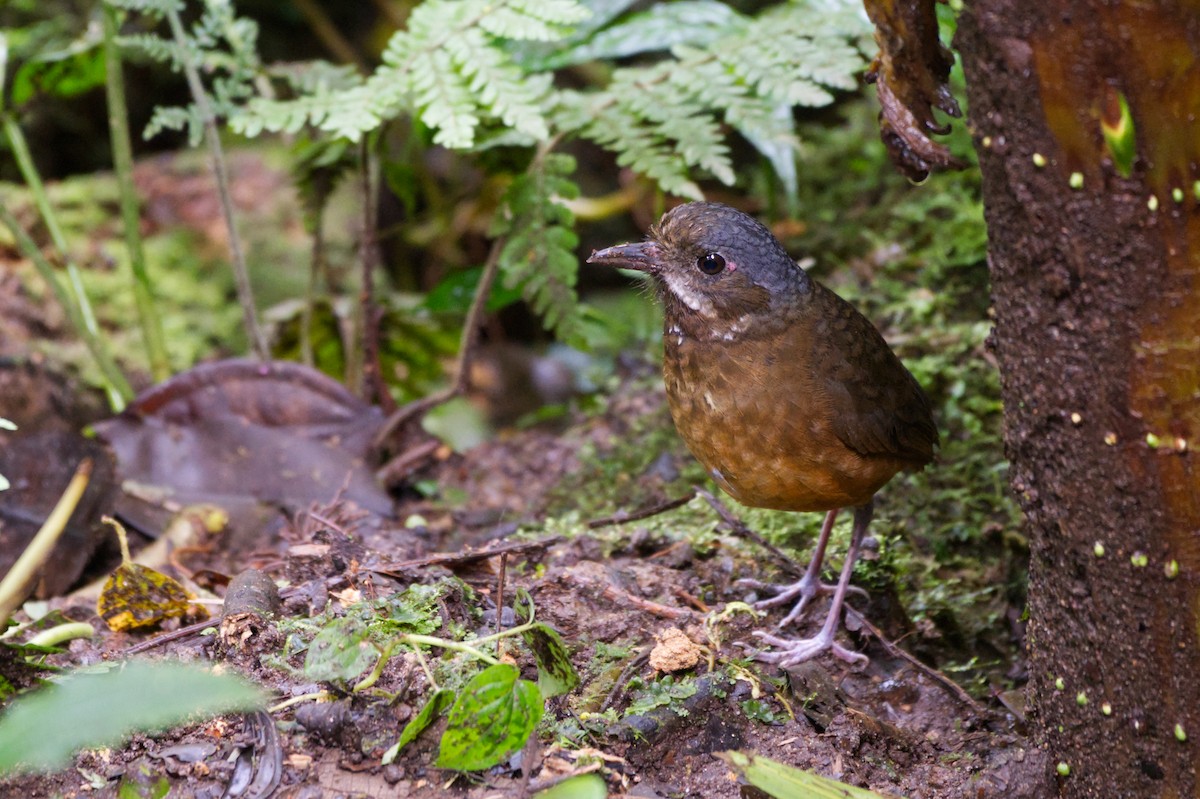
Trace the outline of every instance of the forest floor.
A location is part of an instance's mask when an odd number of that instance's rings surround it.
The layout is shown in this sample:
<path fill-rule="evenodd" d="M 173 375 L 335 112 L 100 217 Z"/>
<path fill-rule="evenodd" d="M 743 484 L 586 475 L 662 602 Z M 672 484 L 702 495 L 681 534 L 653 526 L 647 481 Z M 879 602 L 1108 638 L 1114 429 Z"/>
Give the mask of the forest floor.
<path fill-rule="evenodd" d="M 704 478 L 672 430 L 653 354 L 621 357 L 599 393 L 569 402 L 553 420 L 505 430 L 460 453 L 443 446 L 411 473 L 392 514 L 363 510 L 328 484 L 307 503 L 258 508 L 259 516 L 239 515 L 218 537 L 176 542 L 161 561 L 222 595 L 229 577 L 253 567 L 287 588 L 275 619 L 231 634 L 194 633 L 153 643 L 163 630 L 112 632 L 97 615 L 94 596 L 57 597 L 42 608 L 93 625 L 94 637 L 75 640 L 44 663 L 63 670 L 131 656 L 223 662 L 264 686 L 277 701 L 302 698 L 269 716 L 232 716 L 81 753 L 70 770 L 0 782 L 2 796 L 161 796 L 166 785 L 170 796 L 522 797 L 569 774 L 599 770 L 612 797 L 758 797 L 717 753 L 749 751 L 886 795 L 935 798 L 1038 797 L 1043 755 L 1024 738 L 1019 697 L 1023 678 L 1020 580 L 1027 551 L 1002 512 L 958 540 L 937 538 L 911 509 L 929 505 L 927 477 L 897 479 L 882 492 L 871 549 L 854 575 L 869 597 L 855 600 L 839 640 L 871 660 L 856 668 L 827 655 L 788 671 L 755 662 L 753 631 L 773 629 L 785 610 L 758 617 L 742 610 L 756 597 L 737 583 L 744 578 L 788 579 L 787 565 L 722 521 L 701 497 L 631 522 L 619 515 L 655 509 L 688 495 Z M 487 771 L 464 773 L 434 767 L 445 718 L 438 719 L 385 766 L 384 755 L 438 686 L 459 691 L 478 664 L 461 653 L 396 649 L 369 690 L 353 690 L 358 676 L 321 681 L 306 666 L 312 640 L 352 615 L 374 633 L 380 619 L 416 618 L 423 634 L 467 642 L 520 622 L 512 599 L 517 593 L 563 639 L 580 684 L 551 700 L 529 745 Z M 40 300 L 6 269 L 0 281 L 4 341 L 0 369 L 0 414 L 20 422 L 21 432 L 76 431 L 104 415 L 94 392 L 58 377 L 30 343 L 48 334 Z M 820 518 L 735 507 L 734 514 L 805 562 Z M 651 652 L 670 630 L 680 630 L 698 656 L 693 664 L 667 675 L 651 667 Z M 513 638 L 507 652 L 528 679 L 537 679 L 535 656 Z M 787 635 L 812 635 L 828 607 L 819 601 Z M 826 576 L 836 575 L 849 531 L 838 525 Z M 103 574 L 105 565 L 92 562 L 87 575 Z M 64 448 L 60 471 L 74 468 Z M 486 554 L 511 545 L 509 555 Z"/>

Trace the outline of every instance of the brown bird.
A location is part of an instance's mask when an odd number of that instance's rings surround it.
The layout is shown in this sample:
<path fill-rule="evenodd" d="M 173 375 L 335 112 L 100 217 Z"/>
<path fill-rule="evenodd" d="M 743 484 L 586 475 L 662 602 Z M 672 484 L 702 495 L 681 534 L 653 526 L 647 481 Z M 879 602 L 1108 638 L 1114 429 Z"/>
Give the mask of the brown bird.
<path fill-rule="evenodd" d="M 742 504 L 791 511 L 828 511 L 814 554 L 803 578 L 758 606 L 766 607 L 798 600 L 780 627 L 795 621 L 813 596 L 832 592 L 833 602 L 822 628 L 813 638 L 795 640 L 757 633 L 778 651 L 759 654 L 760 659 L 789 667 L 827 650 L 850 663 L 867 659 L 834 641 L 853 566 L 872 517 L 874 494 L 900 470 L 919 470 L 932 460 L 938 437 L 927 397 L 872 324 L 853 307 L 802 270 L 765 226 L 738 210 L 717 203 L 690 203 L 673 208 L 651 230 L 647 241 L 595 251 L 587 261 L 648 272 L 664 307 L 664 378 L 672 417 L 685 443 L 722 488 Z M 836 587 L 823 585 L 819 579 L 828 538 L 839 508 L 855 508 L 850 546 Z"/>

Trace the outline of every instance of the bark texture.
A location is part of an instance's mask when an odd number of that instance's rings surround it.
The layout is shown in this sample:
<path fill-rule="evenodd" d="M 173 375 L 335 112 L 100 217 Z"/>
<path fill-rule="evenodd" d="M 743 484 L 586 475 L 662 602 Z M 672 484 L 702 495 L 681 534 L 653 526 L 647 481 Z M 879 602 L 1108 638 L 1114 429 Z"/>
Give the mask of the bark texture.
<path fill-rule="evenodd" d="M 1001 367 L 1013 485 L 1026 513 L 1032 548 L 1029 638 L 1033 712 L 1042 730 L 1059 795 L 1066 797 L 1200 797 L 1200 448 L 1200 70 L 1200 1 L 1172 0 L 1157 3 L 1072 0 L 975 0 L 961 19 L 957 43 L 966 69 L 970 117 L 983 172 L 996 326 L 992 341 Z M 1122 96 L 1129 106 L 1136 157 L 1129 178 L 1121 177 L 1101 128 L 1118 126 Z"/>

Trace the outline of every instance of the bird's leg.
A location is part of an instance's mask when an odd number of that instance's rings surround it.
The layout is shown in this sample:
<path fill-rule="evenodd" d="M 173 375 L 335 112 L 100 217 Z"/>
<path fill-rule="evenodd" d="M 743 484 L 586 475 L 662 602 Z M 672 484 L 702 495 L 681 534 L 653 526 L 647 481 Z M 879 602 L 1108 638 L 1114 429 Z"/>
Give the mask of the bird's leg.
<path fill-rule="evenodd" d="M 868 660 L 866 656 L 849 650 L 836 643 L 834 639 L 839 623 L 852 571 L 873 513 L 873 503 L 869 502 L 856 508 L 850 545 L 834 595 L 829 613 L 820 631 L 813 638 L 801 639 L 787 639 L 760 632 L 754 634 L 765 642 L 777 648 L 777 651 L 756 654 L 757 659 L 786 668 L 811 659 L 826 650 L 830 650 L 834 655 L 850 663 L 864 662 Z"/>
<path fill-rule="evenodd" d="M 790 585 L 782 586 L 749 579 L 739 580 L 738 584 L 760 590 L 770 590 L 779 592 L 772 597 L 755 603 L 754 607 L 761 610 L 785 604 L 796 599 L 796 603 L 790 612 L 779 624 L 780 629 L 785 627 L 800 617 L 809 601 L 816 596 L 835 593 L 836 586 L 820 582 L 820 575 L 828 543 L 839 509 L 833 509 L 828 512 L 824 520 L 816 546 L 805 573 L 800 580 Z M 849 588 L 866 596 L 866 592 L 854 587 Z"/>

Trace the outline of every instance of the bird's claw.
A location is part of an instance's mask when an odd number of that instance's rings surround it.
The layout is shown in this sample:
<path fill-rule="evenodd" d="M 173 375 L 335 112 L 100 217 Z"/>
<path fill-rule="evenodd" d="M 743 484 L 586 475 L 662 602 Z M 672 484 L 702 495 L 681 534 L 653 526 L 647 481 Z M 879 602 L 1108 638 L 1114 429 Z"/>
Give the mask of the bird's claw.
<path fill-rule="evenodd" d="M 812 599 L 821 595 L 832 594 L 836 591 L 837 585 L 823 583 L 816 579 L 810 579 L 807 575 L 794 583 L 785 585 L 768 583 L 752 579 L 737 580 L 738 587 L 747 587 L 759 591 L 774 591 L 775 595 L 757 602 L 752 606 L 757 610 L 765 610 L 797 600 L 795 605 L 789 613 L 778 625 L 781 630 L 801 617 L 808 602 Z M 854 592 L 866 599 L 869 595 L 866 591 L 855 586 L 848 586 L 848 592 Z"/>
<path fill-rule="evenodd" d="M 777 651 L 765 652 L 761 651 L 754 653 L 755 659 L 784 668 L 789 668 L 814 658 L 827 650 L 840 659 L 851 664 L 867 664 L 870 658 L 860 653 L 854 652 L 842 646 L 835 641 L 832 634 L 823 632 L 813 637 L 805 639 L 788 639 L 761 632 L 754 632 L 755 636 L 767 644 L 776 647 Z"/>

